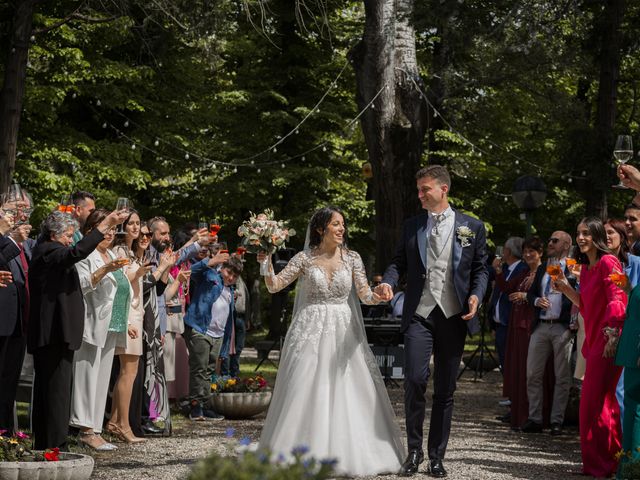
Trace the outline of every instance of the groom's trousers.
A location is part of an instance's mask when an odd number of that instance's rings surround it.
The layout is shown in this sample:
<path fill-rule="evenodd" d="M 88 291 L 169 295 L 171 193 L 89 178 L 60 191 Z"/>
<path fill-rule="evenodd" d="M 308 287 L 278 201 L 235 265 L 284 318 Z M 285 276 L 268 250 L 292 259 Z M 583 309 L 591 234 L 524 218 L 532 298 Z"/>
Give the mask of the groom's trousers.
<path fill-rule="evenodd" d="M 433 352 L 434 358 L 434 367 L 433 378 L 434 392 L 428 439 L 428 456 L 431 460 L 444 458 L 450 432 L 453 407 L 453 395 L 456 388 L 456 381 L 466 338 L 467 326 L 460 314 L 447 319 L 440 308 L 436 307 L 426 319 L 415 315 L 404 335 L 405 367 L 405 379 L 404 383 L 405 395 L 406 426 L 409 451 L 415 450 L 422 451 L 423 441 L 423 426 L 425 415 L 427 382 L 430 375 L 429 363 Z"/>

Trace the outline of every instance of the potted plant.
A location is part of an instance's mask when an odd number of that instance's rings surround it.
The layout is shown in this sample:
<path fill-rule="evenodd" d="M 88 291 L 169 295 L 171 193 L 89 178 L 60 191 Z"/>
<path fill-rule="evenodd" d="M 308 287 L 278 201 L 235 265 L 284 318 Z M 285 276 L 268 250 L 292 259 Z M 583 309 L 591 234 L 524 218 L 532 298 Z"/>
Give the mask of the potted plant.
<path fill-rule="evenodd" d="M 221 378 L 211 384 L 212 395 L 209 402 L 212 409 L 228 418 L 232 419 L 249 418 L 262 412 L 267 409 L 271 399 L 272 392 L 267 382 L 262 375 L 258 374 L 254 376 L 246 378 Z"/>
<path fill-rule="evenodd" d="M 41 479 L 54 480 L 58 479 L 83 480 L 90 478 L 94 465 L 94 459 L 90 456 L 76 453 L 60 452 L 58 448 L 36 451 L 31 450 L 28 445 L 30 441 L 29 436 L 23 432 L 18 431 L 13 436 L 5 436 L 7 431 L 0 431 L 0 480 L 34 480 Z"/>

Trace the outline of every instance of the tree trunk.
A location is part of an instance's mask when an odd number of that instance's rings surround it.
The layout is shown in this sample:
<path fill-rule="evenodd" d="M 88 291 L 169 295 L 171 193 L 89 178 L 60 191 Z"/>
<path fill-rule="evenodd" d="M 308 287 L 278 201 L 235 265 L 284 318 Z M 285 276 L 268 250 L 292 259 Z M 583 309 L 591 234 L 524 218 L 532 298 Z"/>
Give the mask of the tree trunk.
<path fill-rule="evenodd" d="M 601 24 L 601 33 L 599 59 L 600 71 L 596 115 L 594 128 L 596 141 L 592 161 L 592 178 L 605 180 L 594 182 L 594 188 L 587 189 L 586 214 L 607 218 L 607 195 L 612 179 L 611 172 L 611 153 L 614 143 L 614 131 L 616 119 L 617 88 L 619 79 L 620 61 L 620 52 L 622 41 L 621 25 L 626 7 L 625 0 L 607 0 L 602 16 L 599 20 Z"/>
<path fill-rule="evenodd" d="M 6 191 L 13 176 L 15 168 L 17 141 L 24 95 L 30 38 L 32 33 L 32 21 L 35 6 L 39 0 L 22 0 L 14 3 L 16 4 L 7 59 L 5 63 L 4 79 L 0 96 L 0 192 Z"/>
<path fill-rule="evenodd" d="M 414 0 L 364 0 L 366 20 L 363 38 L 349 54 L 355 71 L 357 88 L 356 97 L 358 106 L 361 110 L 381 91 L 374 103 L 360 119 L 373 173 L 372 182 L 376 213 L 376 269 L 382 271 L 390 261 L 401 233 L 403 220 L 419 211 L 414 175 L 420 166 L 423 139 L 426 131 L 426 105 L 414 83 L 422 86 L 416 59 L 415 34 L 412 21 Z"/>

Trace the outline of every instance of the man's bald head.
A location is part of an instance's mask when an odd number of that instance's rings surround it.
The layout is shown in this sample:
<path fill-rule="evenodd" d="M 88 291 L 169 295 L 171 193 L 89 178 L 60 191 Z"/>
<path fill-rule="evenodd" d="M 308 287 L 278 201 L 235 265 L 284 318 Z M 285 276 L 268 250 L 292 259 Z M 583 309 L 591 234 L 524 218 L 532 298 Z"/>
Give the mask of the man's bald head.
<path fill-rule="evenodd" d="M 548 241 L 547 246 L 547 256 L 560 259 L 567 256 L 571 248 L 572 244 L 572 238 L 567 232 L 561 231 L 555 231 L 551 236 Z"/>

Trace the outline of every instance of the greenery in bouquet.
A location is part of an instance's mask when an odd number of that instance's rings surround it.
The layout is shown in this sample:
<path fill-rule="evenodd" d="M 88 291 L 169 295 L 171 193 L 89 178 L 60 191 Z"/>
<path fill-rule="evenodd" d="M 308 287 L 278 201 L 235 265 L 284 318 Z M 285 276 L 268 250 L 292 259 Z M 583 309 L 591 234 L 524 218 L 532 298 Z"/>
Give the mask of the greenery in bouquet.
<path fill-rule="evenodd" d="M 31 451 L 28 445 L 30 438 L 26 433 L 19 431 L 10 436 L 6 436 L 8 430 L 0 430 L 0 461 L 59 461 L 59 448 L 49 449 L 43 452 L 35 452 Z"/>
<path fill-rule="evenodd" d="M 288 222 L 281 220 L 275 220 L 273 211 L 266 209 L 263 213 L 257 214 L 250 213 L 250 218 L 239 227 L 237 232 L 239 237 L 241 237 L 241 245 L 245 247 L 248 252 L 255 254 L 262 252 L 273 254 L 277 250 L 285 248 L 285 242 L 296 234 L 295 230 L 288 227 Z"/>
<path fill-rule="evenodd" d="M 213 454 L 197 464 L 190 475 L 188 480 L 253 480 L 257 479 L 272 480 L 298 480 L 303 479 L 322 480 L 334 477 L 334 468 L 338 461 L 332 459 L 318 460 L 307 455 L 309 449 L 303 446 L 293 448 L 290 459 L 286 459 L 281 455 L 275 458 L 267 451 L 250 451 L 250 437 L 244 437 L 237 442 L 240 445 L 236 448 L 237 456 L 222 456 L 218 454 Z M 231 439 L 236 431 L 232 428 L 228 428 L 226 434 L 227 438 Z"/>
<path fill-rule="evenodd" d="M 243 378 L 219 377 L 211 386 L 212 393 L 236 393 L 259 392 L 269 390 L 269 384 L 261 374 L 257 374 L 251 377 Z"/>

